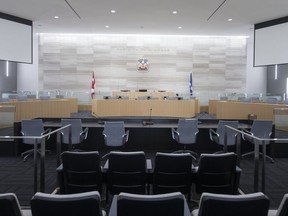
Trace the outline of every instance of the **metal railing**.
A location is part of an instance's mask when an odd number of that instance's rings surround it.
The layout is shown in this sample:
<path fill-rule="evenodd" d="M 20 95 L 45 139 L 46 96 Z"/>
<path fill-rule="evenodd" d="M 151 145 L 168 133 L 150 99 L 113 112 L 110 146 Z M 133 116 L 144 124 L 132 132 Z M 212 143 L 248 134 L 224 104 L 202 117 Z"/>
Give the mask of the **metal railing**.
<path fill-rule="evenodd" d="M 259 192 L 259 176 L 260 158 L 260 144 L 262 147 L 262 165 L 261 186 L 261 191 L 265 194 L 266 184 L 266 143 L 267 141 L 271 142 L 280 141 L 288 141 L 288 138 L 262 138 L 254 136 L 244 131 L 234 128 L 230 126 L 226 125 L 225 127 L 224 144 L 224 151 L 227 151 L 227 129 L 237 132 L 236 147 L 237 161 L 237 165 L 241 168 L 240 164 L 241 158 L 241 139 L 242 135 L 249 137 L 253 139 L 254 149 L 254 192 Z"/>
<path fill-rule="evenodd" d="M 67 128 L 68 128 L 69 144 L 69 149 L 71 149 L 72 137 L 71 128 L 71 124 L 69 124 L 62 127 L 40 136 L 0 136 L 0 140 L 22 139 L 27 139 L 25 138 L 33 139 L 35 140 L 34 147 L 34 192 L 35 194 L 38 190 L 38 150 L 38 141 L 41 140 L 40 147 L 40 181 L 39 183 L 40 187 L 39 191 L 44 193 L 45 189 L 45 157 L 46 141 L 47 137 L 56 133 L 57 137 L 56 152 L 57 150 L 57 166 L 61 165 L 60 164 L 61 145 L 62 141 L 61 136 L 61 131 Z"/>

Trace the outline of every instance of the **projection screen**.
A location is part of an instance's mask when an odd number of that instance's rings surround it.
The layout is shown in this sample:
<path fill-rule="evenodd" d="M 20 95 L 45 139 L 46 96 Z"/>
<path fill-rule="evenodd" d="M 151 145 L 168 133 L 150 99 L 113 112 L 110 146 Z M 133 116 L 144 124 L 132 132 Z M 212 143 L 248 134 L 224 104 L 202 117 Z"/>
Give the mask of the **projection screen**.
<path fill-rule="evenodd" d="M 279 19 L 271 20 L 266 22 L 255 24 L 254 29 L 254 66 L 263 66 L 281 64 L 288 64 L 288 17 L 284 17 Z"/>
<path fill-rule="evenodd" d="M 15 62 L 28 63 L 32 64 L 32 49 L 33 51 L 32 44 L 32 31 L 33 33 L 32 21 L 0 12 L 0 60 L 11 61 Z"/>

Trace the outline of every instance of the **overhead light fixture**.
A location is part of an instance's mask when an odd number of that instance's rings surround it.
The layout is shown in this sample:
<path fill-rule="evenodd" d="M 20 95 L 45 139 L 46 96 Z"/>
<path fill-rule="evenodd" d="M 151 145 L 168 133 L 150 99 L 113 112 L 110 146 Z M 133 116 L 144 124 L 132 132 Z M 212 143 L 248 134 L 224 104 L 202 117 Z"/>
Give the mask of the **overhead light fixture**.
<path fill-rule="evenodd" d="M 59 16 L 54 16 L 55 19 L 59 19 Z"/>
<path fill-rule="evenodd" d="M 174 11 L 171 13 L 176 14 L 177 14 L 177 11 Z"/>
<path fill-rule="evenodd" d="M 182 26 L 178 26 L 178 29 L 182 29 Z"/>
<path fill-rule="evenodd" d="M 229 18 L 228 21 L 230 22 L 234 19 L 231 18 Z"/>
<path fill-rule="evenodd" d="M 109 25 L 106 25 L 105 28 L 109 28 Z"/>
<path fill-rule="evenodd" d="M 116 13 L 116 11 L 114 10 L 109 11 L 112 13 Z"/>

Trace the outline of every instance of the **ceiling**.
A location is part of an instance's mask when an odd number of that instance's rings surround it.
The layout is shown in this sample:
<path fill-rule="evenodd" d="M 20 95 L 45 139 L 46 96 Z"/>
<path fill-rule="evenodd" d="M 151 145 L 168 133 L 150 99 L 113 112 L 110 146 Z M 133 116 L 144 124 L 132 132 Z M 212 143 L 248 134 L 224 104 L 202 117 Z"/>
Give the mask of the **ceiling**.
<path fill-rule="evenodd" d="M 0 12 L 17 16 L 34 21 L 34 31 L 40 33 L 85 33 L 108 34 L 139 34 L 174 35 L 236 35 L 247 36 L 253 34 L 253 24 L 286 16 L 288 16 L 288 0 L 147 0 L 143 1 L 137 0 L 19 0 L 0 0 Z M 173 14 L 172 11 L 177 11 L 177 14 Z M 54 16 L 60 16 L 56 20 Z M 227 19 L 233 19 L 230 23 Z M 115 9 L 115 13 L 110 12 Z"/>

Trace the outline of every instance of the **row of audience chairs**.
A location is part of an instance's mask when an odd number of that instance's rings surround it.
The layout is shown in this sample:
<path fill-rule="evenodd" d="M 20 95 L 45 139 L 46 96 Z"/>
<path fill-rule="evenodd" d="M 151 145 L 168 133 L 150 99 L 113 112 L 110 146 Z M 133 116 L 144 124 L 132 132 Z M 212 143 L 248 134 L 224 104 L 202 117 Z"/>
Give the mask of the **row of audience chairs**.
<path fill-rule="evenodd" d="M 235 153 L 211 154 L 201 154 L 198 168 L 192 165 L 193 157 L 188 153 L 179 154 L 171 153 L 156 153 L 154 161 L 146 160 L 145 153 L 141 151 L 135 152 L 119 152 L 113 151 L 109 153 L 107 163 L 101 168 L 101 160 L 99 152 L 75 152 L 67 151 L 61 154 L 63 163 L 57 168 L 59 187 L 60 185 L 60 193 L 65 194 L 84 192 L 96 190 L 102 193 L 102 185 L 106 182 L 106 201 L 109 202 L 109 194 L 114 195 L 123 192 L 142 194 L 160 194 L 174 192 L 180 192 L 187 195 L 190 201 L 191 195 L 191 188 L 192 182 L 195 183 L 197 193 L 200 194 L 204 192 L 222 193 L 229 194 L 237 194 L 238 190 L 241 169 L 236 166 L 236 162 L 237 158 Z M 149 189 L 152 184 L 152 190 Z"/>
<path fill-rule="evenodd" d="M 114 196 L 112 204 L 109 211 L 109 216 L 157 216 L 161 215 L 170 216 L 213 216 L 217 215 L 226 216 L 268 216 L 284 216 L 288 214 L 288 194 L 285 194 L 277 210 L 269 210 L 269 198 L 261 192 L 241 195 L 228 195 L 208 193 L 203 193 L 201 197 L 199 207 L 190 213 L 185 197 L 179 192 L 156 195 L 143 195 L 124 193 Z M 107 216 L 106 212 L 101 209 L 101 199 L 98 191 L 92 191 L 83 193 L 63 195 L 53 194 L 47 194 L 38 192 L 31 198 L 31 213 L 26 210 L 25 215 L 40 216 L 61 216 L 65 215 L 82 216 Z M 1 216 L 24 216 L 24 212 L 20 207 L 16 194 L 10 193 L 0 194 L 0 212 Z"/>

